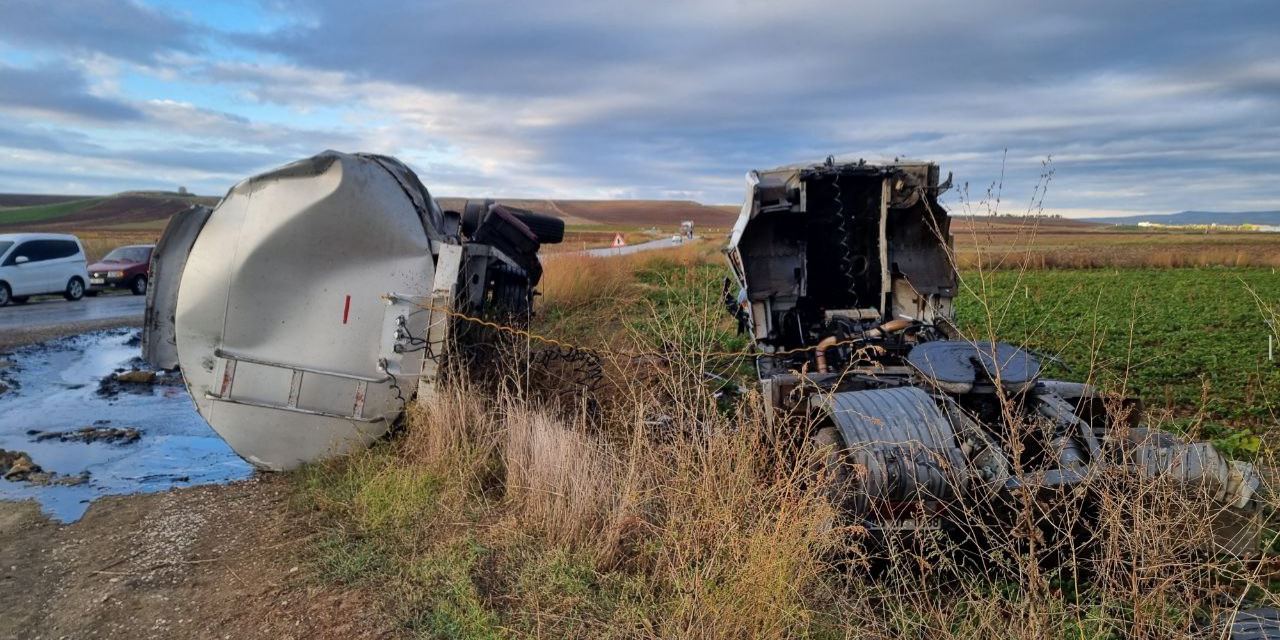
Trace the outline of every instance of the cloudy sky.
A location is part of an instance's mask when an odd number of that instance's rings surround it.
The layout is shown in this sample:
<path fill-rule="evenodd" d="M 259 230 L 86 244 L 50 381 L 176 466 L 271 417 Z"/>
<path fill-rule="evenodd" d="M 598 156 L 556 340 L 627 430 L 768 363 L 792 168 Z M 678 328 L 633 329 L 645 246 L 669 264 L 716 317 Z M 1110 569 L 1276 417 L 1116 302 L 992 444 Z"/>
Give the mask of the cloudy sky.
<path fill-rule="evenodd" d="M 740 202 L 745 171 L 836 155 L 936 159 L 978 198 L 1003 174 L 1005 209 L 1024 210 L 1048 157 L 1054 173 L 1045 206 L 1063 214 L 1280 209 L 1280 4 L 1272 0 L 1214 2 L 1166 0 L 1079 0 L 1034 6 L 1021 0 L 926 1 L 698 0 L 499 2 L 484 0 L 0 0 L 0 192 L 88 194 L 183 185 L 200 194 L 217 194 L 255 172 L 327 149 L 389 153 L 411 163 L 436 195 L 693 199 L 710 203 Z"/>

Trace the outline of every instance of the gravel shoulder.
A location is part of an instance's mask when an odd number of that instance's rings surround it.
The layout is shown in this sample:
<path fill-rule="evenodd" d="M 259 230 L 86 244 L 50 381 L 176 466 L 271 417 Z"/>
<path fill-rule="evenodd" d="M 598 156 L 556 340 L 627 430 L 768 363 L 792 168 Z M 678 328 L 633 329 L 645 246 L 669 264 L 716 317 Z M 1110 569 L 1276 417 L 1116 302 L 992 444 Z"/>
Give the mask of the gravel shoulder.
<path fill-rule="evenodd" d="M 315 640 L 394 637 L 375 620 L 359 594 L 319 584 L 306 564 L 307 530 L 302 520 L 287 506 L 288 478 L 266 475 L 243 482 L 97 500 L 79 522 L 62 526 L 41 514 L 34 503 L 0 502 L 0 634 L 0 638 L 179 638 L 206 639 L 271 637 Z"/>
<path fill-rule="evenodd" d="M 269 474 L 226 485 L 208 485 L 157 493 L 107 497 L 96 500 L 81 519 L 65 526 L 43 514 L 35 502 L 0 501 L 0 639 L 118 638 L 123 639 L 182 638 L 196 639 L 271 638 L 316 640 L 393 637 L 370 612 L 359 593 L 320 583 L 307 565 L 308 533 L 304 518 L 287 505 L 288 478 Z M 0 352 L 25 345 L 96 330 L 140 326 L 140 319 L 112 318 L 0 331 Z"/>

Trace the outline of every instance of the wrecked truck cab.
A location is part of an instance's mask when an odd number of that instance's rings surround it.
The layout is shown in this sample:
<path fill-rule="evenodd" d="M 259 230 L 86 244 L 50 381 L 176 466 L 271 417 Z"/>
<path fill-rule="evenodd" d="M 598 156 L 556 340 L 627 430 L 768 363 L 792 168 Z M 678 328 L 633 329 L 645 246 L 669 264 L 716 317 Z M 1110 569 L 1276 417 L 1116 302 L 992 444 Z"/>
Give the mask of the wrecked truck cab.
<path fill-rule="evenodd" d="M 534 288 L 542 272 L 536 255 L 541 242 L 557 242 L 564 232 L 561 220 L 483 202 L 465 231 L 462 213 L 443 211 L 410 168 L 391 157 L 328 151 L 248 179 L 234 186 L 211 212 L 191 211 L 168 226 L 154 256 L 155 294 L 149 297 L 143 350 L 154 367 L 180 366 L 196 409 L 236 452 L 258 468 L 280 470 L 358 450 L 384 434 L 415 395 L 433 393 L 456 315 L 500 311 L 509 314 L 530 314 Z"/>
<path fill-rule="evenodd" d="M 832 340 L 844 347 L 818 350 L 817 374 L 836 369 L 851 358 L 847 340 L 889 323 L 891 327 L 911 323 L 939 328 L 950 326 L 957 278 L 951 266 L 951 241 L 948 215 L 936 199 L 950 184 L 938 184 L 938 166 L 921 162 L 897 162 L 889 164 L 838 163 L 831 159 L 824 163 L 753 172 L 748 179 L 748 195 L 726 250 L 740 290 L 735 311 L 761 354 L 764 368 L 781 371 L 802 364 L 796 358 L 768 357 Z"/>
<path fill-rule="evenodd" d="M 824 162 L 750 173 L 747 196 L 726 251 L 739 291 L 726 281 L 726 304 L 757 352 L 756 368 L 765 400 L 778 414 L 799 418 L 800 433 L 828 452 L 829 494 L 852 523 L 864 531 L 916 530 L 922 526 L 919 514 L 967 513 L 966 505 L 987 505 L 991 523 L 1007 518 L 1012 495 L 1027 491 L 1040 496 L 1087 494 L 1088 480 L 1107 470 L 1120 470 L 1136 479 L 1162 478 L 1191 489 L 1204 489 L 1227 510 L 1250 510 L 1259 479 L 1251 465 L 1230 460 L 1207 444 L 1186 444 L 1159 430 L 1136 428 L 1139 412 L 1123 401 L 1111 402 L 1092 386 L 1049 379 L 1036 356 L 1018 345 L 965 339 L 954 321 L 953 304 L 958 284 L 948 212 L 937 200 L 951 181 L 940 182 L 938 166 L 923 161 L 839 162 L 830 157 Z M 1223 546 L 1241 551 L 1258 542 L 1239 536 L 1226 519 Z M 934 527 L 972 525 L 937 517 Z"/>

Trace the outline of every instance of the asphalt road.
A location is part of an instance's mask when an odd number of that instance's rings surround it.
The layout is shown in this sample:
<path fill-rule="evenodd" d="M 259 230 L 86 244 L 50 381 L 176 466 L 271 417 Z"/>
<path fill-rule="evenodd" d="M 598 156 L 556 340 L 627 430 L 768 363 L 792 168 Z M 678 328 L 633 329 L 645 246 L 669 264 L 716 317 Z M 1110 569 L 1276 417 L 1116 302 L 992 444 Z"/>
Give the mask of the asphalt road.
<path fill-rule="evenodd" d="M 30 329 L 86 321 L 126 318 L 142 320 L 145 307 L 145 296 L 127 295 L 99 295 L 72 302 L 59 298 L 33 300 L 24 305 L 11 304 L 0 308 L 0 329 Z"/>
<path fill-rule="evenodd" d="M 643 243 L 617 248 L 610 247 L 591 249 L 579 252 L 574 252 L 593 257 L 610 257 L 630 254 L 648 250 L 679 247 L 686 242 L 692 242 L 698 238 L 686 239 L 682 242 L 675 242 L 669 237 Z"/>

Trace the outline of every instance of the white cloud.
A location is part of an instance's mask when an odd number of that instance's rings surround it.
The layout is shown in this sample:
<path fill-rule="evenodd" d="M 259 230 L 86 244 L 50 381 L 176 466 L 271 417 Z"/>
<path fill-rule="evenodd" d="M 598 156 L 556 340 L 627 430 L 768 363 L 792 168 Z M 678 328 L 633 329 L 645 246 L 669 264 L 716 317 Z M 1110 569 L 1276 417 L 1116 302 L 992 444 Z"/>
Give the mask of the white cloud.
<path fill-rule="evenodd" d="M 746 170 L 840 154 L 932 158 L 977 189 L 1005 174 L 1004 191 L 1014 200 L 1028 200 L 1049 154 L 1056 172 L 1046 204 L 1065 210 L 1167 211 L 1185 208 L 1280 208 L 1280 190 L 1264 177 L 1280 172 L 1280 153 L 1264 142 L 1280 135 L 1280 43 L 1273 36 L 1280 9 L 1262 0 L 1244 0 L 1233 12 L 1191 3 L 1089 1 L 1051 7 L 1004 0 L 957 3 L 924 0 L 884 3 L 800 0 L 785 7 L 758 0 L 644 3 L 582 0 L 538 5 L 494 2 L 438 3 L 271 0 L 260 8 L 281 15 L 278 31 L 224 33 L 193 23 L 199 11 L 172 15 L 135 2 L 121 9 L 144 24 L 172 23 L 171 33 L 153 35 L 120 25 L 66 26 L 31 12 L 32 0 L 19 0 L 18 23 L 0 27 L 0 46 L 62 59 L 88 77 L 83 90 L 7 109 L 20 125 L 6 144 L 118 154 L 111 176 L 149 178 L 167 162 L 205 171 L 194 179 L 207 181 L 329 147 L 395 154 L 414 164 L 435 192 L 570 197 L 689 197 L 725 203 L 739 199 Z M 187 96 L 212 96 L 210 104 L 145 96 L 129 78 L 138 76 Z M 57 132 L 31 135 L 57 117 L 82 140 Z M 101 122 L 112 106 L 138 118 L 109 126 Z M 72 0 L 88 17 L 101 14 L 93 0 Z M 46 45 L 26 33 L 46 33 Z"/>

